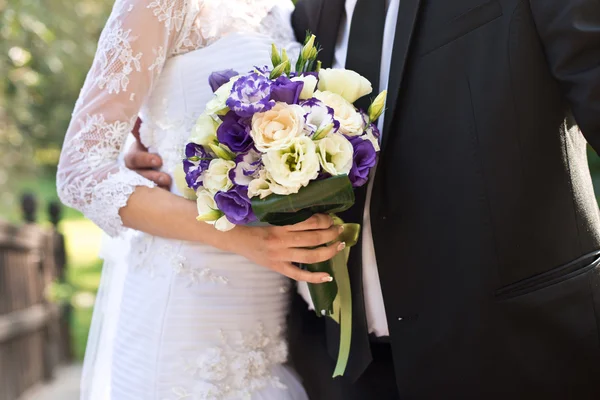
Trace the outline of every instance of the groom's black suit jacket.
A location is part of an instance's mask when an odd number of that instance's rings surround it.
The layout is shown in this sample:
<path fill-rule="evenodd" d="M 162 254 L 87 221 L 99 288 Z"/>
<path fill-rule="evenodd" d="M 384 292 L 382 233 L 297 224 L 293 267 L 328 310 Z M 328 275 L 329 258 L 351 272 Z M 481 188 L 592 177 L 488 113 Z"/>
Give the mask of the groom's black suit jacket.
<path fill-rule="evenodd" d="M 395 40 L 382 151 L 376 176 L 371 207 L 374 241 L 390 332 L 398 388 L 401 399 L 600 399 L 600 270 L 596 261 L 600 248 L 600 218 L 586 159 L 586 139 L 596 151 L 600 150 L 600 2 L 596 0 L 401 0 Z M 344 2 L 340 0 L 300 0 L 292 21 L 300 39 L 308 28 L 316 33 L 324 48 L 321 57 L 325 65 L 331 65 Z"/>

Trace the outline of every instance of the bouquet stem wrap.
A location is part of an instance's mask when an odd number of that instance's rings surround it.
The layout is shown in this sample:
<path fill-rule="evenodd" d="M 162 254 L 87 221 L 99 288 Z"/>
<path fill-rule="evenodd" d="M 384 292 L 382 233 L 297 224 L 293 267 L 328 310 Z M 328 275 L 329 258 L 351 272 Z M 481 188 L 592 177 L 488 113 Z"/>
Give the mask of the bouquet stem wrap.
<path fill-rule="evenodd" d="M 349 276 L 347 265 L 350 249 L 357 242 L 361 226 L 357 224 L 346 224 L 334 215 L 335 224 L 344 226 L 344 230 L 338 239 L 346 244 L 346 248 L 329 261 L 306 265 L 307 270 L 314 272 L 327 272 L 334 278 L 333 282 L 318 284 L 309 284 L 309 289 L 317 315 L 330 317 L 340 324 L 340 345 L 337 362 L 333 377 L 343 376 L 347 365 L 351 343 L 352 321 L 352 301 Z M 285 196 L 271 195 L 263 199 L 252 199 L 252 209 L 260 221 L 280 226 L 302 222 L 317 213 L 327 213 L 331 214 L 344 211 L 352 206 L 355 200 L 352 185 L 346 174 L 319 181 L 312 182 L 309 186 L 303 188 L 297 193 Z"/>
<path fill-rule="evenodd" d="M 326 272 L 335 278 L 333 282 L 321 284 L 308 284 L 309 289 L 317 315 L 330 317 L 340 325 L 340 342 L 337 363 L 333 374 L 334 378 L 344 374 L 348 361 L 351 343 L 352 323 L 352 300 L 349 274 L 347 265 L 351 247 L 357 243 L 361 225 L 355 224 L 345 224 L 336 216 L 336 225 L 344 225 L 344 230 L 339 240 L 346 243 L 346 248 L 340 252 L 330 260 L 319 263 L 306 265 L 308 271 L 315 272 Z"/>

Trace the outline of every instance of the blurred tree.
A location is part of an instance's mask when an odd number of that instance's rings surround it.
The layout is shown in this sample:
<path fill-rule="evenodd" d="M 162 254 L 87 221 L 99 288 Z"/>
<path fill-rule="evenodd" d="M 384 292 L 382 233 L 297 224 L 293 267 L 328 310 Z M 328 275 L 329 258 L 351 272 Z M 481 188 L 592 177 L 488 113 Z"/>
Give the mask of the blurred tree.
<path fill-rule="evenodd" d="M 90 64 L 96 47 L 97 39 L 113 2 L 108 0 L 0 0 L 0 164 L 0 183 L 6 180 L 6 168 L 11 165 L 11 172 L 20 171 L 29 172 L 40 167 L 52 170 L 57 161 L 63 136 L 69 123 L 71 111 Z"/>
<path fill-rule="evenodd" d="M 0 0 L 0 216 L 9 217 L 14 214 L 19 192 L 26 189 L 33 190 L 48 200 L 56 198 L 54 187 L 54 174 L 64 136 L 70 119 L 71 112 L 93 58 L 98 38 L 114 0 Z M 41 184 L 50 191 L 40 189 Z"/>

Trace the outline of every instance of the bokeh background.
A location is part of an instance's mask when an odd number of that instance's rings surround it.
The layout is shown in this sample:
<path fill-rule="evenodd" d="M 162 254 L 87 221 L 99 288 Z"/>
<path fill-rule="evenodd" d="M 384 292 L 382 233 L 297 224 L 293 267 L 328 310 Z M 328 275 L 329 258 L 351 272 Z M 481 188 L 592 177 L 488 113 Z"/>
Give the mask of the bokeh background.
<path fill-rule="evenodd" d="M 38 204 L 38 223 L 48 225 L 47 204 L 57 200 L 55 185 L 56 167 L 64 135 L 70 119 L 71 112 L 94 54 L 99 35 L 113 4 L 113 0 L 0 0 L 0 218 L 17 224 L 22 222 L 20 203 L 21 196 L 26 193 L 35 194 Z M 75 210 L 64 208 L 59 230 L 66 236 L 67 256 L 67 284 L 55 289 L 56 295 L 71 302 L 74 308 L 71 318 L 74 354 L 77 359 L 82 359 L 93 306 L 94 296 L 100 280 L 101 261 L 97 258 L 102 232 Z"/>
<path fill-rule="evenodd" d="M 38 223 L 49 226 L 46 210 L 49 203 L 57 200 L 55 185 L 55 173 L 61 147 L 72 109 L 94 54 L 98 37 L 113 4 L 113 0 L 0 0 L 0 219 L 16 224 L 22 224 L 20 205 L 21 196 L 27 193 L 35 195 L 39 204 Z M 70 303 L 73 308 L 70 320 L 74 357 L 79 361 L 83 357 L 95 295 L 100 279 L 102 264 L 98 258 L 101 236 L 99 229 L 77 212 L 65 208 L 58 228 L 66 237 L 67 261 L 66 283 L 53 288 L 54 297 Z M 590 151 L 590 165 L 597 190 L 600 186 L 600 158 Z"/>

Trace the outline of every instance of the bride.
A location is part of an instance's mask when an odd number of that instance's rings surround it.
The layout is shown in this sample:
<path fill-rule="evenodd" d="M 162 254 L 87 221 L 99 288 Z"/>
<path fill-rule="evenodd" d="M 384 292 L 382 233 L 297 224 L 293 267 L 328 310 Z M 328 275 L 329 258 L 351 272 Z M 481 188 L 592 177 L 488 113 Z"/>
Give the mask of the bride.
<path fill-rule="evenodd" d="M 225 233 L 216 231 L 212 226 L 194 221 L 197 214 L 194 202 L 185 199 L 175 188 L 170 192 L 153 186 L 152 182 L 120 165 L 120 151 L 138 116 L 142 119 L 141 142 L 164 159 L 162 170 L 172 175 L 181 162 L 183 146 L 195 121 L 213 94 L 207 78 L 214 71 L 232 68 L 241 73 L 268 63 L 271 42 L 297 51 L 289 21 L 293 5 L 290 0 L 117 0 L 100 40 L 96 56 L 74 111 L 58 167 L 57 186 L 62 202 L 80 210 L 112 237 L 130 236 L 128 253 L 106 255 L 112 266 L 106 265 L 99 299 L 110 306 L 96 309 L 86 360 L 82 391 L 82 399 L 146 400 L 225 399 L 303 400 L 307 397 L 298 379 L 286 364 L 285 319 L 288 307 L 288 278 L 316 283 L 330 281 L 328 274 L 305 272 L 292 264 L 325 261 L 344 247 L 343 242 L 314 248 L 335 240 L 339 233 L 328 216 L 319 215 L 292 227 L 241 226 Z M 109 272 L 123 277 L 108 290 Z"/>

